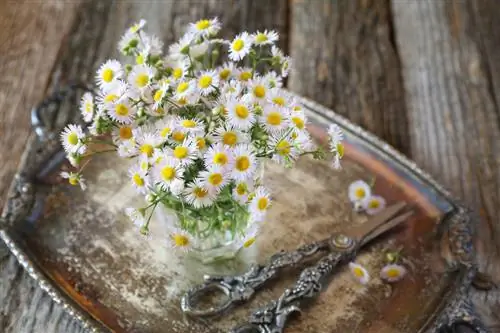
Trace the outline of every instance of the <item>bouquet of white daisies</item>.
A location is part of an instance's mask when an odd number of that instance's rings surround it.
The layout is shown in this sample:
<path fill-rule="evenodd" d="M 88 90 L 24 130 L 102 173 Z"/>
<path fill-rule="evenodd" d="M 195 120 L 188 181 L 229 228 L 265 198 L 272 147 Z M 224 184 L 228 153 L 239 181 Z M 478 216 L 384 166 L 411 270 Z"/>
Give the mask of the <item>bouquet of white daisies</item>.
<path fill-rule="evenodd" d="M 179 225 L 173 226 L 172 240 L 177 247 L 184 247 L 192 243 L 191 239 L 222 231 L 237 237 L 238 230 L 249 224 L 259 225 L 263 221 L 271 203 L 270 193 L 261 182 L 261 164 L 268 159 L 290 168 L 301 155 L 310 154 L 317 158 L 324 158 L 327 153 L 314 144 L 306 128 L 307 118 L 300 105 L 282 87 L 282 81 L 289 73 L 292 61 L 275 45 L 279 35 L 273 31 L 257 32 L 253 34 L 242 32 L 230 41 L 216 37 L 221 27 L 217 18 L 192 23 L 178 42 L 170 46 L 166 57 L 162 53 L 163 45 L 159 39 L 144 32 L 145 21 L 141 21 L 129 28 L 119 42 L 119 51 L 132 60 L 126 64 L 116 60 L 108 60 L 98 69 L 96 77 L 98 89 L 97 94 L 85 93 L 80 106 L 84 121 L 89 123 L 88 131 L 77 125 L 70 125 L 63 131 L 61 138 L 69 160 L 77 171 L 61 174 L 73 185 L 86 186 L 82 173 L 86 164 L 81 162 L 97 152 L 90 151 L 92 143 L 97 142 L 110 146 L 106 151 L 116 152 L 121 157 L 132 161 L 129 173 L 130 182 L 148 202 L 144 208 L 127 209 L 127 213 L 140 228 L 141 232 L 147 234 L 150 220 L 157 205 L 162 204 L 179 212 Z M 343 152 L 342 131 L 333 124 L 329 131 L 330 148 L 334 167 L 338 168 Z M 251 243 L 255 232 L 241 236 Z"/>

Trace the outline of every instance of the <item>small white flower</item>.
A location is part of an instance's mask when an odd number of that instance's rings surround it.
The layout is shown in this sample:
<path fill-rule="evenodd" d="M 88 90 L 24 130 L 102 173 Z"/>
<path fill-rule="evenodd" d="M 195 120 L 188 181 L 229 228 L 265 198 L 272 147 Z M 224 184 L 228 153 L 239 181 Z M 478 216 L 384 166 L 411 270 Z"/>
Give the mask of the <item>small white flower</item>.
<path fill-rule="evenodd" d="M 263 115 L 260 117 L 260 121 L 264 126 L 267 132 L 272 133 L 277 133 L 281 132 L 286 129 L 290 126 L 289 114 L 288 110 L 282 107 L 275 106 L 271 105 L 266 105 L 263 111 Z"/>
<path fill-rule="evenodd" d="M 62 178 L 67 179 L 68 179 L 69 184 L 73 185 L 74 186 L 79 185 L 82 190 L 85 190 L 86 188 L 85 180 L 82 176 L 81 174 L 72 172 L 61 172 L 60 175 Z"/>
<path fill-rule="evenodd" d="M 242 32 L 234 38 L 230 45 L 229 50 L 229 58 L 234 61 L 238 61 L 244 58 L 250 51 L 252 43 L 252 39 L 247 32 Z"/>
<path fill-rule="evenodd" d="M 294 111 L 290 113 L 290 119 L 292 124 L 297 130 L 302 131 L 305 129 L 307 122 L 306 116 L 304 112 L 302 111 Z"/>
<path fill-rule="evenodd" d="M 407 271 L 405 267 L 400 265 L 394 264 L 389 264 L 385 266 L 381 269 L 380 275 L 381 279 L 382 279 L 388 282 L 396 282 L 400 280 L 406 275 Z"/>
<path fill-rule="evenodd" d="M 189 27 L 189 32 L 196 35 L 205 37 L 212 36 L 216 35 L 221 28 L 221 25 L 217 18 L 212 18 L 214 19 L 204 19 L 200 20 L 195 23 L 191 23 Z"/>
<path fill-rule="evenodd" d="M 279 63 L 281 64 L 285 56 L 284 55 L 280 48 L 274 45 L 271 48 L 271 54 L 273 58 L 274 61 Z"/>
<path fill-rule="evenodd" d="M 338 143 L 340 143 L 344 138 L 344 134 L 342 129 L 336 124 L 331 124 L 329 127 L 328 132 L 331 148 L 332 150 L 336 149 Z"/>
<path fill-rule="evenodd" d="M 138 192 L 142 194 L 146 194 L 148 193 L 149 183 L 149 178 L 146 173 L 140 165 L 134 165 L 129 171 L 129 176 L 134 187 Z"/>
<path fill-rule="evenodd" d="M 144 64 L 140 65 L 135 65 L 132 69 L 128 76 L 128 82 L 131 87 L 135 90 L 141 92 L 145 89 L 149 87 L 155 75 L 156 71 L 154 68 Z"/>
<path fill-rule="evenodd" d="M 252 101 L 261 105 L 265 105 L 264 104 L 267 100 L 268 92 L 270 88 L 264 78 L 260 77 L 255 77 L 249 81 L 248 85 L 249 95 Z"/>
<path fill-rule="evenodd" d="M 216 72 L 212 70 L 208 70 L 210 71 L 204 71 L 200 73 L 198 78 L 197 79 L 197 88 L 201 95 L 206 96 L 215 91 L 218 86 L 219 82 L 219 80 L 218 76 Z"/>
<path fill-rule="evenodd" d="M 371 195 L 363 200 L 362 202 L 362 206 L 366 212 L 366 213 L 370 215 L 374 215 L 378 213 L 383 210 L 386 206 L 386 202 L 384 198 L 380 196 L 375 195 Z"/>
<path fill-rule="evenodd" d="M 156 147 L 161 144 L 161 138 L 157 132 L 153 130 L 152 132 L 150 128 L 139 127 L 133 130 L 133 134 L 135 141 L 137 145 L 137 148 L 141 156 L 149 160 L 153 157 Z"/>
<path fill-rule="evenodd" d="M 268 95 L 268 100 L 271 102 L 275 105 L 281 107 L 289 107 L 291 104 L 291 100 L 289 95 L 282 89 L 276 88 L 272 88 L 274 89 L 271 89 Z"/>
<path fill-rule="evenodd" d="M 171 157 L 164 157 L 154 168 L 153 173 L 155 181 L 159 183 L 165 190 L 169 188 L 172 183 L 177 180 L 181 180 L 182 181 L 184 170 L 181 166 L 178 160 Z"/>
<path fill-rule="evenodd" d="M 255 115 L 250 109 L 249 104 L 244 100 L 237 99 L 232 97 L 227 103 L 226 107 L 228 112 L 227 115 L 229 124 L 234 127 L 243 130 L 248 130 L 253 124 L 255 120 Z"/>
<path fill-rule="evenodd" d="M 260 32 L 258 31 L 254 34 L 252 36 L 254 45 L 263 45 L 272 44 L 277 41 L 279 37 L 278 33 L 272 30 L 270 31 L 265 30 L 264 32 Z"/>
<path fill-rule="evenodd" d="M 175 80 L 181 80 L 188 74 L 189 66 L 189 62 L 188 62 L 184 60 L 176 60 L 170 65 L 172 70 L 171 77 Z"/>
<path fill-rule="evenodd" d="M 298 157 L 300 152 L 297 147 L 291 135 L 284 135 L 287 134 L 283 132 L 272 136 L 270 140 L 270 147 L 274 152 L 272 159 L 278 163 L 283 165 L 290 162 L 294 161 Z"/>
<path fill-rule="evenodd" d="M 233 165 L 234 161 L 233 159 L 233 155 L 229 147 L 224 145 L 221 143 L 217 143 L 212 145 L 204 155 L 204 161 L 206 166 L 210 166 L 214 165 L 219 166 L 226 169 L 231 169 Z"/>
<path fill-rule="evenodd" d="M 133 24 L 128 30 L 129 33 L 138 33 L 146 24 L 147 23 L 146 20 L 142 19 L 140 21 Z"/>
<path fill-rule="evenodd" d="M 185 133 L 193 135 L 198 135 L 204 133 L 204 125 L 202 121 L 198 119 L 189 119 L 179 118 L 176 122 L 177 126 L 175 128 Z"/>
<path fill-rule="evenodd" d="M 253 183 L 252 183 L 247 180 L 243 180 L 245 181 L 237 181 L 235 182 L 235 186 L 233 190 L 232 195 L 235 200 L 241 204 L 246 204 L 248 200 L 249 195 L 253 190 Z"/>
<path fill-rule="evenodd" d="M 203 155 L 208 148 L 208 146 L 207 139 L 201 134 L 202 135 L 197 135 L 194 137 L 194 141 L 195 141 L 197 146 L 198 152 L 199 157 L 202 158 L 203 156 Z"/>
<path fill-rule="evenodd" d="M 349 264 L 349 268 L 352 274 L 356 281 L 363 285 L 365 285 L 369 282 L 370 278 L 370 276 L 367 270 L 362 266 L 358 264 L 352 262 L 350 263 Z"/>
<path fill-rule="evenodd" d="M 146 223 L 145 218 L 142 212 L 137 209 L 133 208 L 126 208 L 125 210 L 125 214 L 130 218 L 135 226 L 140 228 L 141 227 Z"/>
<path fill-rule="evenodd" d="M 194 34 L 190 33 L 185 33 L 179 40 L 179 41 L 169 46 L 169 58 L 176 60 L 180 60 L 186 58 L 186 56 L 189 52 L 189 49 L 192 42 L 193 42 Z"/>
<path fill-rule="evenodd" d="M 64 148 L 67 153 L 78 154 L 83 154 L 86 150 L 86 146 L 83 142 L 85 135 L 80 125 L 68 125 L 65 129 L 61 134 L 61 138 L 62 144 Z"/>
<path fill-rule="evenodd" d="M 268 86 L 271 88 L 281 88 L 283 84 L 282 81 L 282 77 L 277 75 L 278 74 L 274 71 L 271 71 L 264 75 L 264 81 L 265 81 L 267 86 Z"/>
<path fill-rule="evenodd" d="M 207 170 L 200 172 L 199 177 L 201 181 L 201 184 L 211 191 L 217 192 L 221 189 L 228 184 L 229 180 L 228 174 L 221 166 L 215 165 L 210 165 Z"/>
<path fill-rule="evenodd" d="M 371 189 L 370 187 L 365 181 L 361 180 L 357 180 L 350 184 L 348 188 L 348 192 L 349 200 L 352 202 L 361 202 L 370 197 L 371 197 Z"/>
<path fill-rule="evenodd" d="M 223 81 L 227 81 L 234 77 L 235 73 L 235 68 L 234 63 L 230 62 L 226 62 L 221 66 L 216 69 L 216 71 L 218 74 L 219 79 Z"/>
<path fill-rule="evenodd" d="M 172 133 L 175 127 L 175 119 L 172 117 L 168 116 L 159 121 L 155 122 L 155 126 L 161 139 L 162 143 L 166 142 L 169 137 Z M 182 139 L 181 142 L 183 141 Z"/>
<path fill-rule="evenodd" d="M 211 206 L 216 197 L 216 193 L 210 190 L 203 185 L 199 179 L 197 179 L 188 185 L 184 192 L 185 198 L 188 203 L 194 206 L 194 208 L 199 208 L 204 207 Z"/>
<path fill-rule="evenodd" d="M 127 31 L 121 38 L 119 42 L 118 43 L 118 49 L 121 53 L 125 54 L 129 54 L 134 50 L 136 50 L 139 43 L 138 37 L 136 33 L 134 33 Z"/>
<path fill-rule="evenodd" d="M 162 54 L 163 44 L 163 43 L 157 36 L 153 35 L 148 35 L 141 31 L 139 34 L 144 48 L 144 52 L 153 56 L 157 56 Z"/>
<path fill-rule="evenodd" d="M 153 109 L 157 110 L 163 106 L 164 99 L 166 95 L 167 89 L 168 91 L 169 86 L 167 83 L 163 82 L 154 92 L 153 96 L 154 106 L 153 104 Z"/>
<path fill-rule="evenodd" d="M 122 142 L 118 144 L 117 152 L 119 156 L 123 158 L 135 156 L 138 153 L 135 141 L 133 139 L 131 140 L 127 140 Z"/>
<path fill-rule="evenodd" d="M 197 147 L 195 142 L 191 138 L 187 138 L 179 145 L 172 149 L 169 154 L 177 160 L 183 166 L 187 166 L 193 163 L 195 158 L 197 157 Z"/>
<path fill-rule="evenodd" d="M 317 149 L 317 146 L 312 139 L 308 131 L 307 130 L 303 130 L 301 131 L 297 130 L 292 133 L 292 138 L 295 134 L 295 141 L 298 145 L 301 151 L 305 152 L 314 151 Z"/>
<path fill-rule="evenodd" d="M 107 114 L 114 120 L 121 123 L 128 124 L 132 123 L 134 119 L 134 115 L 135 115 L 137 111 L 135 107 L 126 99 L 122 98 L 115 103 L 107 109 Z"/>
<path fill-rule="evenodd" d="M 248 136 L 241 131 L 235 128 L 230 127 L 226 128 L 220 127 L 214 130 L 214 138 L 215 142 L 220 142 L 226 146 L 235 147 L 236 145 L 248 142 L 249 140 Z"/>
<path fill-rule="evenodd" d="M 225 101 L 224 103 L 220 103 L 224 105 L 231 97 L 232 96 L 239 96 L 241 93 L 243 88 L 240 82 L 236 80 L 231 80 L 227 82 L 224 82 L 226 81 L 221 82 L 221 95 L 219 98 L 220 101 Z"/>
<path fill-rule="evenodd" d="M 232 171 L 232 178 L 237 180 L 241 180 L 250 179 L 253 175 L 257 169 L 258 163 L 254 153 L 251 145 L 243 144 L 238 146 L 233 150 L 234 167 Z"/>
<path fill-rule="evenodd" d="M 127 85 L 121 81 L 117 80 L 108 86 L 107 90 L 101 92 L 97 97 L 97 102 L 101 105 L 103 109 L 107 109 L 113 106 L 114 102 L 115 103 L 127 93 Z"/>
<path fill-rule="evenodd" d="M 246 232 L 241 238 L 241 244 L 243 248 L 248 248 L 255 244 L 256 240 L 257 237 L 260 231 L 260 229 L 259 224 L 255 223 L 250 226 Z"/>
<path fill-rule="evenodd" d="M 271 199 L 268 190 L 261 186 L 256 188 L 256 189 L 250 202 L 249 209 L 251 216 L 254 221 L 260 221 L 264 217 L 271 205 Z"/>
<path fill-rule="evenodd" d="M 187 252 L 191 250 L 193 246 L 194 239 L 185 231 L 179 228 L 171 228 L 168 233 L 168 240 L 167 245 L 172 248 L 183 252 Z"/>
<path fill-rule="evenodd" d="M 244 86 L 246 86 L 249 82 L 250 80 L 253 76 L 253 72 L 251 68 L 243 67 L 236 69 L 236 77 L 239 82 Z"/>
<path fill-rule="evenodd" d="M 84 121 L 88 123 L 92 121 L 92 119 L 94 112 L 94 106 L 93 97 L 91 93 L 87 92 L 83 94 L 80 105 L 80 110 L 83 117 Z"/>
<path fill-rule="evenodd" d="M 113 129 L 112 136 L 113 142 L 118 145 L 119 144 L 124 141 L 130 140 L 133 139 L 133 129 L 131 125 L 123 124 Z"/>
<path fill-rule="evenodd" d="M 112 59 L 107 61 L 101 65 L 97 72 L 96 80 L 100 88 L 105 91 L 111 87 L 113 87 L 113 83 L 118 79 L 122 77 L 123 71 L 122 66 L 120 62 Z"/>
<path fill-rule="evenodd" d="M 176 99 L 180 99 L 184 98 L 189 99 L 193 96 L 196 89 L 195 82 L 193 81 L 185 80 L 181 80 L 175 88 L 174 98 Z"/>

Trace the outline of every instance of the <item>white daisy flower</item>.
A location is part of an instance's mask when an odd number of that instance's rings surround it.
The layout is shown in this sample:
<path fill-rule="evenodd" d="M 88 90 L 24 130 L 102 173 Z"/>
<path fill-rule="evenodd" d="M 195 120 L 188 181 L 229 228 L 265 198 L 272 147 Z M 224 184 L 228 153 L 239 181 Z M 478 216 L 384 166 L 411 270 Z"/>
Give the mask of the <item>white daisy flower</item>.
<path fill-rule="evenodd" d="M 215 142 L 220 142 L 227 146 L 234 147 L 239 144 L 245 143 L 249 141 L 249 139 L 247 135 L 241 131 L 235 128 L 231 127 L 228 128 L 220 127 L 215 129 L 214 134 L 214 138 Z"/>
<path fill-rule="evenodd" d="M 302 111 L 296 111 L 290 113 L 290 117 L 291 123 L 297 130 L 301 131 L 305 130 L 305 129 L 307 122 L 306 116 L 304 112 Z"/>
<path fill-rule="evenodd" d="M 188 100 L 193 96 L 196 89 L 195 82 L 193 81 L 185 80 L 181 80 L 175 88 L 174 97 L 176 100 L 184 98 L 188 99 Z"/>
<path fill-rule="evenodd" d="M 272 30 L 270 31 L 265 30 L 264 32 L 257 31 L 256 33 L 252 34 L 253 43 L 256 45 L 266 45 L 275 43 L 279 38 L 279 37 L 278 33 Z"/>
<path fill-rule="evenodd" d="M 155 123 L 155 126 L 161 139 L 162 143 L 166 142 L 169 137 L 172 133 L 175 127 L 175 119 L 172 117 L 168 116 Z M 184 139 L 184 136 L 181 141 L 181 143 Z"/>
<path fill-rule="evenodd" d="M 228 122 L 232 127 L 243 130 L 248 130 L 253 124 L 255 120 L 255 115 L 250 109 L 249 104 L 244 100 L 237 99 L 232 97 L 227 103 L 226 107 L 227 111 Z"/>
<path fill-rule="evenodd" d="M 142 19 L 140 21 L 135 23 L 130 27 L 129 26 L 128 32 L 131 33 L 138 33 L 146 24 L 147 23 L 146 20 Z"/>
<path fill-rule="evenodd" d="M 200 20 L 195 23 L 191 23 L 189 27 L 189 32 L 196 35 L 206 37 L 213 36 L 217 34 L 221 28 L 221 25 L 217 18 L 212 18 L 214 19 L 204 19 Z"/>
<path fill-rule="evenodd" d="M 153 104 L 153 109 L 157 110 L 163 106 L 164 98 L 166 95 L 167 90 L 169 89 L 169 85 L 167 83 L 163 82 L 154 92 L 153 96 L 154 106 Z"/>
<path fill-rule="evenodd" d="M 140 228 L 141 227 L 146 223 L 145 217 L 141 211 L 137 209 L 133 208 L 126 208 L 125 210 L 125 214 L 130 218 L 135 226 Z"/>
<path fill-rule="evenodd" d="M 163 43 L 161 39 L 154 35 L 148 35 L 141 31 L 139 34 L 140 36 L 140 40 L 142 41 L 145 53 L 153 56 L 157 56 L 162 54 L 163 50 Z"/>
<path fill-rule="evenodd" d="M 386 202 L 384 198 L 380 196 L 375 195 L 371 195 L 363 200 L 362 202 L 362 206 L 366 212 L 366 213 L 370 215 L 374 215 L 378 213 L 383 210 L 386 206 Z"/>
<path fill-rule="evenodd" d="M 255 77 L 249 81 L 248 86 L 249 95 L 250 97 L 252 102 L 257 103 L 262 106 L 267 100 L 268 90 L 269 92 L 270 88 L 264 78 L 260 77 Z"/>
<path fill-rule="evenodd" d="M 116 60 L 112 59 L 107 61 L 101 65 L 97 72 L 96 79 L 99 86 L 103 91 L 107 91 L 107 89 L 113 87 L 113 83 L 118 79 L 122 77 L 123 71 L 121 63 Z"/>
<path fill-rule="evenodd" d="M 236 80 L 231 80 L 227 82 L 221 82 L 221 88 L 220 86 L 221 95 L 218 100 L 224 100 L 227 102 L 227 100 L 231 98 L 228 96 L 237 96 L 241 95 L 243 88 L 240 82 Z M 224 104 L 226 103 L 221 103 Z"/>
<path fill-rule="evenodd" d="M 256 158 L 251 145 L 243 144 L 238 146 L 233 150 L 234 167 L 232 171 L 232 178 L 237 180 L 241 180 L 250 179 L 253 175 L 258 166 L 258 162 Z"/>
<path fill-rule="evenodd" d="M 60 176 L 65 179 L 68 179 L 69 184 L 73 185 L 74 186 L 79 185 L 82 190 L 85 190 L 86 188 L 85 180 L 82 176 L 81 174 L 72 172 L 64 172 L 64 171 L 60 173 Z"/>
<path fill-rule="evenodd" d="M 300 152 L 297 147 L 291 135 L 283 135 L 287 133 L 280 133 L 273 135 L 270 139 L 270 148 L 274 151 L 272 158 L 275 162 L 283 165 L 295 160 L 299 156 Z"/>
<path fill-rule="evenodd" d="M 112 136 L 113 143 L 118 144 L 122 143 L 121 142 L 133 139 L 133 127 L 127 124 L 123 124 L 113 129 Z"/>
<path fill-rule="evenodd" d="M 161 138 L 157 132 L 153 131 L 149 128 L 140 127 L 133 130 L 133 135 L 140 155 L 150 160 L 154 156 L 155 148 L 161 144 Z"/>
<path fill-rule="evenodd" d="M 246 32 L 242 32 L 234 38 L 229 47 L 229 58 L 234 61 L 238 61 L 243 59 L 250 51 L 252 43 L 252 39 L 250 35 Z"/>
<path fill-rule="evenodd" d="M 348 192 L 349 200 L 352 202 L 361 202 L 371 197 L 371 188 L 365 181 L 361 180 L 357 180 L 350 184 L 348 188 Z"/>
<path fill-rule="evenodd" d="M 175 60 L 177 61 L 172 61 L 169 67 L 171 67 L 171 77 L 175 80 L 181 80 L 188 74 L 189 68 L 189 62 L 184 60 Z"/>
<path fill-rule="evenodd" d="M 207 170 L 200 172 L 199 177 L 201 180 L 201 184 L 211 191 L 217 192 L 221 189 L 228 184 L 229 180 L 228 174 L 221 166 L 215 165 L 210 165 Z"/>
<path fill-rule="evenodd" d="M 268 190 L 261 186 L 258 186 L 252 196 L 252 198 L 249 205 L 249 209 L 251 217 L 254 221 L 260 221 L 264 217 L 271 205 L 271 199 Z"/>
<path fill-rule="evenodd" d="M 218 74 L 219 79 L 222 81 L 227 81 L 234 77 L 235 73 L 235 68 L 234 63 L 230 62 L 226 62 L 221 66 L 216 69 L 216 71 Z"/>
<path fill-rule="evenodd" d="M 266 74 L 263 77 L 266 84 L 268 86 L 271 88 L 281 88 L 283 84 L 282 81 L 282 77 L 277 75 L 278 74 L 274 71 L 271 71 Z"/>
<path fill-rule="evenodd" d="M 381 269 L 380 276 L 383 281 L 384 280 L 388 282 L 396 282 L 400 280 L 406 275 L 407 271 L 405 267 L 400 265 L 394 264 L 389 264 L 385 266 Z"/>
<path fill-rule="evenodd" d="M 292 138 L 295 137 L 295 141 L 300 149 L 301 151 L 306 152 L 313 151 L 317 150 L 317 146 L 312 139 L 308 131 L 307 130 L 303 130 L 301 131 L 297 130 L 292 133 Z"/>
<path fill-rule="evenodd" d="M 336 149 L 338 143 L 340 143 L 344 138 L 344 134 L 342 129 L 336 124 L 331 124 L 329 127 L 328 132 L 331 148 L 332 150 Z"/>
<path fill-rule="evenodd" d="M 105 109 L 112 107 L 114 103 L 115 103 L 126 94 L 127 90 L 127 85 L 121 81 L 116 81 L 112 82 L 108 87 L 106 91 L 102 91 L 97 97 L 97 102 Z"/>
<path fill-rule="evenodd" d="M 130 140 L 122 141 L 122 142 L 118 144 L 117 152 L 120 157 L 125 158 L 132 157 L 138 154 L 138 152 L 136 144 L 134 140 Z"/>
<path fill-rule="evenodd" d="M 290 96 L 282 89 L 275 88 L 271 89 L 268 95 L 268 100 L 274 104 L 275 105 L 281 107 L 287 107 L 291 105 L 291 101 Z"/>
<path fill-rule="evenodd" d="M 266 105 L 263 110 L 263 114 L 260 118 L 260 121 L 264 126 L 267 132 L 272 133 L 278 133 L 283 131 L 287 129 L 290 125 L 289 115 L 288 110 L 284 108 L 271 105 Z"/>
<path fill-rule="evenodd" d="M 182 180 L 183 176 L 184 170 L 180 164 L 179 161 L 169 156 L 170 157 L 165 157 L 154 167 L 153 172 L 154 177 L 155 181 L 159 183 L 165 190 L 169 188 L 172 183 L 177 180 Z"/>
<path fill-rule="evenodd" d="M 133 33 L 129 31 L 127 31 L 120 39 L 118 43 L 118 49 L 121 53 L 125 55 L 130 55 L 134 49 L 135 50 L 136 50 L 140 42 L 136 33 Z"/>
<path fill-rule="evenodd" d="M 258 223 L 253 223 L 248 229 L 245 234 L 241 238 L 241 243 L 243 248 L 248 248 L 255 244 L 256 240 L 257 237 L 260 231 L 260 227 Z"/>
<path fill-rule="evenodd" d="M 184 192 L 185 197 L 186 201 L 190 204 L 195 208 L 199 208 L 204 207 L 211 206 L 214 201 L 216 197 L 216 193 L 210 190 L 203 185 L 199 179 L 197 179 L 188 185 Z"/>
<path fill-rule="evenodd" d="M 114 120 L 118 122 L 128 124 L 132 123 L 134 119 L 134 115 L 135 115 L 137 111 L 135 107 L 127 100 L 129 99 L 122 98 L 107 109 L 107 114 Z"/>
<path fill-rule="evenodd" d="M 179 145 L 170 151 L 170 155 L 174 157 L 183 166 L 187 166 L 193 163 L 195 158 L 197 157 L 197 147 L 195 142 L 191 138 L 187 138 Z"/>
<path fill-rule="evenodd" d="M 81 99 L 80 108 L 81 113 L 83 117 L 84 121 L 88 123 L 92 121 L 92 119 L 94 112 L 94 106 L 93 97 L 91 93 L 89 92 L 85 92 L 87 93 L 84 93 Z"/>
<path fill-rule="evenodd" d="M 149 87 L 156 73 L 156 69 L 147 65 L 141 64 L 143 65 L 135 65 L 132 69 L 128 76 L 128 82 L 131 87 L 135 90 L 141 92 L 145 89 Z"/>
<path fill-rule="evenodd" d="M 234 71 L 236 71 L 236 77 L 239 82 L 243 85 L 246 86 L 250 80 L 253 76 L 253 72 L 251 68 L 245 67 L 241 67 L 243 68 L 238 68 Z"/>
<path fill-rule="evenodd" d="M 215 91 L 218 86 L 219 82 L 219 79 L 217 74 L 214 70 L 210 70 L 208 71 L 204 71 L 199 74 L 197 81 L 197 88 L 201 95 L 206 96 Z"/>
<path fill-rule="evenodd" d="M 68 153 L 79 154 L 83 154 L 86 150 L 86 146 L 83 142 L 85 135 L 80 125 L 71 125 L 73 124 L 67 126 L 61 134 L 61 141 L 65 151 Z"/>
<path fill-rule="evenodd" d="M 170 137 L 170 142 L 174 143 L 175 144 L 181 144 L 187 137 L 187 132 L 180 128 L 179 127 L 176 120 L 175 125 L 175 126 L 172 131 Z"/>
<path fill-rule="evenodd" d="M 232 168 L 234 162 L 233 158 L 232 153 L 229 147 L 224 145 L 221 143 L 216 143 L 210 147 L 204 155 L 204 161 L 206 166 L 213 166 L 211 165 L 219 166 L 227 170 Z"/>
<path fill-rule="evenodd" d="M 253 190 L 253 183 L 252 183 L 247 180 L 242 180 L 244 181 L 237 181 L 235 182 L 235 186 L 232 193 L 232 196 L 238 203 L 242 204 L 246 204 L 248 200 L 249 195 Z"/>
<path fill-rule="evenodd" d="M 168 233 L 168 240 L 167 245 L 172 248 L 183 252 L 187 252 L 191 250 L 193 246 L 194 240 L 187 232 L 179 228 L 171 228 Z"/>
<path fill-rule="evenodd" d="M 186 33 L 175 43 L 169 46 L 169 58 L 171 59 L 178 60 L 185 59 L 187 55 L 188 53 L 189 55 L 189 49 L 192 42 L 193 42 L 194 34 L 190 33 Z"/>
<path fill-rule="evenodd" d="M 147 194 L 149 190 L 149 178 L 147 174 L 140 165 L 134 165 L 129 171 L 129 176 L 134 187 L 139 193 L 143 194 Z"/>
<path fill-rule="evenodd" d="M 361 283 L 362 285 L 366 285 L 369 281 L 370 280 L 370 276 L 367 270 L 362 266 L 358 264 L 352 262 L 350 263 L 349 264 L 349 268 L 351 272 L 353 277 L 355 278 L 357 282 Z"/>
<path fill-rule="evenodd" d="M 178 129 L 185 133 L 189 134 L 196 135 L 204 133 L 204 126 L 203 122 L 199 119 L 189 119 L 179 118 L 176 123 L 177 123 L 176 129 Z"/>

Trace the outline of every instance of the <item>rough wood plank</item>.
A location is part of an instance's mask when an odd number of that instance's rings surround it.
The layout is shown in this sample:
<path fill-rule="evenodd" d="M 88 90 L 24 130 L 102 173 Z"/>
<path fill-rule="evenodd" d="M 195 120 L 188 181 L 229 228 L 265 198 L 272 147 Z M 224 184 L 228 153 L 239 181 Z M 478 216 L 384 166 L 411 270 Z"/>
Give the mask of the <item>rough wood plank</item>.
<path fill-rule="evenodd" d="M 21 3 L 7 2 L 0 4 L 0 43 L 7 46 L 7 52 L 0 52 L 0 69 L 10 74 L 5 81 L 0 81 L 0 132 L 1 152 L 6 161 L 0 173 L 0 198 L 3 197 L 15 170 L 25 143 L 29 129 L 29 108 L 44 95 L 52 71 L 52 81 L 62 83 L 76 79 L 89 80 L 101 62 L 106 58 L 117 55 L 116 43 L 126 27 L 142 18 L 149 21 L 148 31 L 153 32 L 168 44 L 178 37 L 187 23 L 205 17 L 219 16 L 225 27 L 224 35 L 232 35 L 242 30 L 275 29 L 281 33 L 281 45 L 287 47 L 287 0 L 269 2 L 262 0 L 250 2 L 241 0 L 228 2 L 215 0 L 205 1 L 198 0 L 154 1 L 85 1 L 79 9 L 78 3 L 34 2 Z M 14 260 L 13 256 L 6 256 L 3 250 L 0 261 L 0 331 L 5 333 L 34 332 L 82 332 L 82 328 L 45 294 Z M 72 21 L 74 30 L 65 36 Z M 73 14 L 77 7 L 77 17 L 73 20 Z"/>
<path fill-rule="evenodd" d="M 292 1 L 291 12 L 290 52 L 294 62 L 294 70 L 290 79 L 290 89 L 327 106 L 381 137 L 404 153 L 410 152 L 402 81 L 397 51 L 392 39 L 391 20 L 388 1 L 357 0 L 353 1 Z"/>
<path fill-rule="evenodd" d="M 416 1 L 412 2 L 393 0 L 392 5 L 397 44 L 400 51 L 411 135 L 411 156 L 423 167 L 480 213 L 482 220 L 479 230 L 479 249 L 480 269 L 488 274 L 500 285 L 500 177 L 500 111 L 498 103 L 500 96 L 500 72 L 499 23 L 497 19 L 500 9 L 496 1 Z M 473 298 L 483 318 L 495 333 L 500 330 L 500 289 L 487 292 L 473 292 Z"/>

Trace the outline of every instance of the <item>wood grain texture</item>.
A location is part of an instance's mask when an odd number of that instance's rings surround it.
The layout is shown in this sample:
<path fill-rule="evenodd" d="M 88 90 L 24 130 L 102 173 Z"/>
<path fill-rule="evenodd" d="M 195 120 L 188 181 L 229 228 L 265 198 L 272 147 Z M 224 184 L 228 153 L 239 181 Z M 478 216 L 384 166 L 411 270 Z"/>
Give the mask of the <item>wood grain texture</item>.
<path fill-rule="evenodd" d="M 480 269 L 491 276 L 496 284 L 500 285 L 500 213 L 498 209 L 500 202 L 500 113 L 498 102 L 500 95 L 500 71 L 499 24 L 495 18 L 500 14 L 500 9 L 496 1 L 419 1 L 411 2 L 394 0 L 392 4 L 397 45 L 401 56 L 402 73 L 406 92 L 406 101 L 410 132 L 411 155 L 417 163 L 430 172 L 454 193 L 479 212 L 482 220 L 479 230 L 478 244 Z M 495 333 L 500 330 L 500 289 L 487 292 L 473 292 L 473 298 L 483 318 Z"/>

